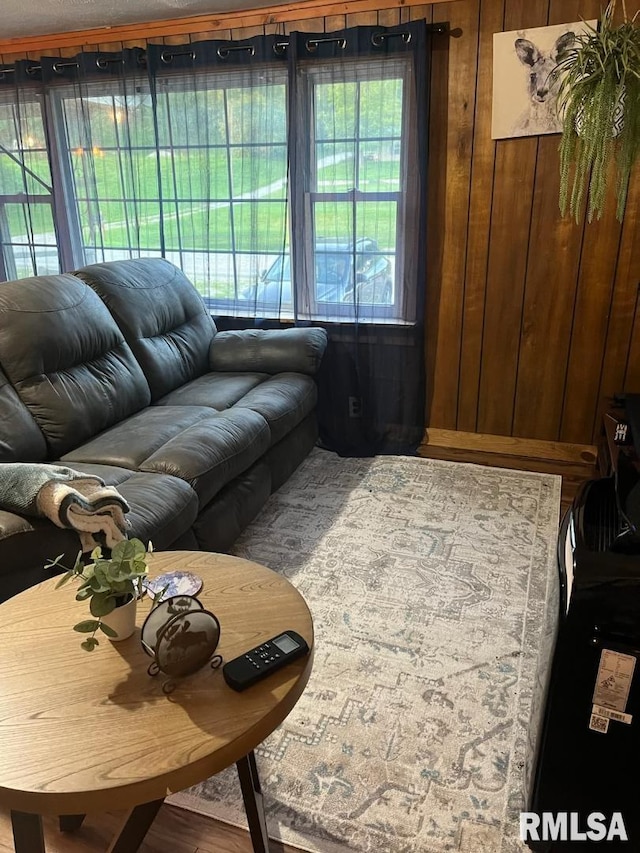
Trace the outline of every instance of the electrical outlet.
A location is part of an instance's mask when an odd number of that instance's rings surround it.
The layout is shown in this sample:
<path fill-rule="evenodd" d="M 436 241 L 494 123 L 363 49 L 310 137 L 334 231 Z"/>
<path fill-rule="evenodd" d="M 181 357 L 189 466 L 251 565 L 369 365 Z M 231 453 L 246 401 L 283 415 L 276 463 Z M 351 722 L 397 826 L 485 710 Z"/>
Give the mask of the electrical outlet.
<path fill-rule="evenodd" d="M 353 396 L 349 396 L 348 400 L 349 416 L 351 418 L 361 418 L 362 414 L 362 401 L 360 397 Z"/>

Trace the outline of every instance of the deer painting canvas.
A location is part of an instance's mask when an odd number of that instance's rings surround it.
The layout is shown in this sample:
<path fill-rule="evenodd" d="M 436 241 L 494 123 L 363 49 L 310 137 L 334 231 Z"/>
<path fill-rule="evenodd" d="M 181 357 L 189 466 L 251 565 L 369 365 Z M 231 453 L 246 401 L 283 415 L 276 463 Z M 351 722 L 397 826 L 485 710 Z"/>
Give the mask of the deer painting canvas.
<path fill-rule="evenodd" d="M 558 82 L 550 75 L 562 55 L 573 46 L 577 35 L 584 32 L 586 28 L 585 21 L 494 34 L 492 138 L 496 139 L 562 132 L 562 124 L 557 108 L 557 96 Z M 593 27 L 598 22 L 592 20 Z"/>

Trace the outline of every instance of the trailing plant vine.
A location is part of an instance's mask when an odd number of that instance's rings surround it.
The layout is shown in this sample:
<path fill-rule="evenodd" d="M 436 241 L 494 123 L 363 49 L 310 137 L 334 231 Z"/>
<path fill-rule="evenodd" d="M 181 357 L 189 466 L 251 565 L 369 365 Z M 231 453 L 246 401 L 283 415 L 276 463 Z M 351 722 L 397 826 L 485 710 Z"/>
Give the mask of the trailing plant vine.
<path fill-rule="evenodd" d="M 622 221 L 625 209 L 631 172 L 640 152 L 640 30 L 636 24 L 637 13 L 630 21 L 627 16 L 625 0 L 622 0 L 623 23 L 613 24 L 616 0 L 611 0 L 602 15 L 597 29 L 586 23 L 587 31 L 576 35 L 575 42 L 560 56 L 553 75 L 558 81 L 558 107 L 563 120 L 563 132 L 560 144 L 560 207 L 563 217 L 568 211 L 579 222 L 586 192 L 588 194 L 587 215 L 589 221 L 600 217 L 604 206 L 610 176 L 611 160 L 615 160 L 616 170 L 617 218 Z"/>

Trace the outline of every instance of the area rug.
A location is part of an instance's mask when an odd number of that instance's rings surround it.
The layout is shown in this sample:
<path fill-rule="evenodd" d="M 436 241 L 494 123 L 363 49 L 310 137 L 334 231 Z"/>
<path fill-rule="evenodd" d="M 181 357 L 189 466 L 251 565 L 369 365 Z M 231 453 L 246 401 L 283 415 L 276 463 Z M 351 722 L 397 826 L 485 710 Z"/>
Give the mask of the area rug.
<path fill-rule="evenodd" d="M 316 640 L 314 670 L 304 695 L 286 721 L 257 751 L 270 836 L 314 853 L 445 853 L 504 853 L 526 849 L 518 839 L 518 813 L 524 806 L 524 763 L 530 701 L 555 564 L 561 482 L 560 477 L 409 457 L 343 458 L 317 449 L 271 500 L 233 548 L 236 554 L 264 564 L 286 576 L 305 596 L 314 617 Z M 168 802 L 246 827 L 237 777 L 233 768 L 185 792 L 170 797 Z"/>

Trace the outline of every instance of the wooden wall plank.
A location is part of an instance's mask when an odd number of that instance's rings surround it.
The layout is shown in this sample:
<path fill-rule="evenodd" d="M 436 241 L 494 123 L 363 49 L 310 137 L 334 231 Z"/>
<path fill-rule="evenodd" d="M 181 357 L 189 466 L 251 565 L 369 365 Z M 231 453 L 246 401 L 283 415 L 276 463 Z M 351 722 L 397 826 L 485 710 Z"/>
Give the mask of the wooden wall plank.
<path fill-rule="evenodd" d="M 409 17 L 410 21 L 420 20 L 425 19 L 427 23 L 431 23 L 433 18 L 432 14 L 433 10 L 433 6 L 429 4 L 425 5 L 411 6 L 409 9 Z M 382 25 L 392 25 L 392 23 L 386 24 L 386 12 L 381 10 L 378 14 L 378 23 Z"/>
<path fill-rule="evenodd" d="M 634 308 L 634 320 L 632 330 L 631 340 L 623 385 L 623 390 L 628 393 L 640 393 L 640 287 L 638 287 L 636 302 Z"/>
<path fill-rule="evenodd" d="M 449 55 L 449 36 L 434 33 L 432 40 L 430 87 L 429 141 L 427 188 L 427 232 L 426 236 L 427 255 L 425 309 L 425 320 L 426 338 L 425 347 L 427 395 L 426 414 L 427 423 L 435 423 L 431 398 L 436 381 L 436 359 L 439 331 L 438 322 L 442 277 L 444 245 L 444 213 L 446 206 L 446 175 L 448 120 Z"/>
<path fill-rule="evenodd" d="M 468 241 L 465 275 L 460 371 L 456 428 L 464 431 L 476 431 L 477 419 L 487 270 L 496 145 L 491 136 L 493 61 L 493 34 L 504 29 L 505 0 L 496 0 L 491 3 L 483 2 L 481 8 L 471 183 L 471 190 L 469 206 Z"/>
<path fill-rule="evenodd" d="M 534 180 L 537 149 L 537 139 L 523 138 L 516 140 L 500 140 L 496 144 L 495 178 L 491 203 L 491 214 L 479 391 L 476 430 L 483 433 L 510 435 L 512 430 L 514 397 L 516 388 L 517 356 L 520 344 L 522 309 L 531 217 L 531 196 Z"/>
<path fill-rule="evenodd" d="M 602 219 L 585 226 L 576 301 L 574 311 L 566 380 L 562 403 L 561 440 L 572 441 L 577 436 L 588 434 L 594 422 L 599 403 L 600 379 L 607 336 L 609 314 L 615 279 L 615 273 L 621 238 L 621 226 L 616 220 L 616 199 L 614 193 L 609 193 Z"/>
<path fill-rule="evenodd" d="M 640 285 L 640 167 L 637 167 L 631 186 L 623 227 L 617 265 L 599 388 L 597 416 L 593 426 L 593 435 L 599 434 L 601 417 L 606 407 L 606 401 L 616 393 L 626 390 L 640 391 L 640 385 L 633 379 L 637 358 L 632 352 L 640 336 L 640 328 L 636 326 L 638 294 Z M 627 361 L 630 368 L 628 372 Z"/>
<path fill-rule="evenodd" d="M 513 434 L 551 440 L 559 438 L 576 295 L 585 223 L 576 224 L 570 217 L 561 218 L 558 202 L 559 190 L 559 134 L 540 137 L 530 243 L 536 250 L 529 253 L 514 417 Z M 597 3 L 590 0 L 551 0 L 549 19 L 550 24 L 578 21 L 584 12 L 598 14 Z M 581 300 L 581 318 L 586 320 L 586 309 Z"/>
<path fill-rule="evenodd" d="M 553 440 L 559 435 L 566 370 L 584 226 L 575 224 L 570 218 L 561 219 L 559 208 L 559 134 L 539 137 L 530 243 L 518 367 L 513 429 L 514 435 Z M 579 20 L 581 0 L 551 0 L 549 24 L 569 22 Z"/>
<path fill-rule="evenodd" d="M 325 17 L 325 32 L 337 31 L 346 28 L 346 15 L 332 15 Z M 399 10 L 397 10 L 398 20 L 399 18 Z"/>
<path fill-rule="evenodd" d="M 433 321 L 437 315 L 436 337 L 433 368 L 426 369 L 432 378 L 432 386 L 426 390 L 430 401 L 430 422 L 435 426 L 455 428 L 457 416 L 457 391 L 459 379 L 464 273 L 466 252 L 468 204 L 470 190 L 472 141 L 475 100 L 480 0 L 459 1 L 434 7 L 434 22 L 448 21 L 452 30 L 460 30 L 459 37 L 450 37 L 448 43 L 448 69 L 446 160 L 444 165 L 445 197 L 444 211 L 439 213 L 440 225 L 443 229 L 437 234 L 441 244 L 429 249 L 440 259 L 441 276 L 438 283 L 429 275 L 427 287 L 439 287 L 437 313 L 428 324 L 428 335 L 434 334 Z M 430 118 L 441 116 L 439 104 Z M 436 311 L 435 302 L 429 299 L 430 311 Z M 429 152 L 435 151 L 432 137 Z M 430 228 L 429 239 L 436 237 Z M 431 216 L 439 214 L 432 209 Z M 434 50 L 434 63 L 438 54 Z M 438 96 L 432 91 L 433 100 Z"/>
<path fill-rule="evenodd" d="M 570 359 L 573 332 L 578 340 L 588 341 L 591 334 L 594 355 L 601 362 L 606 326 L 599 318 L 605 316 L 611 292 L 612 269 L 617 251 L 618 233 L 611 234 L 610 223 L 591 225 L 593 235 L 607 241 L 606 249 L 599 243 L 595 254 L 586 237 L 584 223 L 577 224 L 569 217 L 561 218 L 558 204 L 559 180 L 558 133 L 540 138 L 536 176 L 536 196 L 530 242 L 540 250 L 531 253 L 527 275 L 513 435 L 534 436 L 551 440 L 557 439 L 562 433 L 562 413 L 566 412 L 565 428 L 567 441 L 583 433 L 574 429 L 583 416 L 576 399 L 588 365 L 587 359 Z M 550 0 L 549 24 L 568 23 L 599 14 L 599 0 Z M 565 390 L 571 394 L 571 408 L 565 407 Z M 592 396 L 591 405 L 595 405 L 596 391 Z M 584 394 L 585 408 L 590 405 Z M 593 297 L 584 301 L 585 293 Z M 579 317 L 574 311 L 578 305 Z"/>
<path fill-rule="evenodd" d="M 512 430 L 514 401 L 516 391 L 517 359 L 520 343 L 521 320 L 531 221 L 531 205 L 538 145 L 537 136 L 497 141 L 489 245 L 477 426 L 477 432 L 510 435 Z M 506 0 L 504 31 L 546 25 L 548 13 L 548 0 Z"/>

